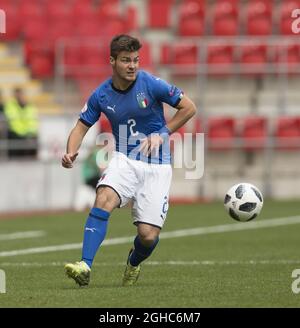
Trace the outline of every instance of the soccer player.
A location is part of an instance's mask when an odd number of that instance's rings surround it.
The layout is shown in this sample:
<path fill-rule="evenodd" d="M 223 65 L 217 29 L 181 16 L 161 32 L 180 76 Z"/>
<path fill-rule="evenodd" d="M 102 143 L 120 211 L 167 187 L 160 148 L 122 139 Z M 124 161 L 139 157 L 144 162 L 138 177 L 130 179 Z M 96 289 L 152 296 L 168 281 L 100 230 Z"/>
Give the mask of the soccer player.
<path fill-rule="evenodd" d="M 137 235 L 134 240 L 134 245 L 129 253 L 122 283 L 123 287 L 135 284 L 139 275 L 142 261 L 149 257 L 158 244 L 160 232 L 165 220 L 168 208 L 168 201 L 172 172 L 170 161 L 169 135 L 185 124 L 196 112 L 196 108 L 194 104 L 180 89 L 145 71 L 139 69 L 139 50 L 142 46 L 139 40 L 128 35 L 118 35 L 113 38 L 110 45 L 110 62 L 112 69 L 112 77 L 101 84 L 92 94 L 81 112 L 78 122 L 69 135 L 66 153 L 62 159 L 62 166 L 66 168 L 72 168 L 82 141 L 89 128 L 98 121 L 101 113 L 105 114 L 111 123 L 116 147 L 110 163 L 98 183 L 96 189 L 96 196 L 94 206 L 90 212 L 85 225 L 81 261 L 65 265 L 66 274 L 82 287 L 89 284 L 91 267 L 97 251 L 105 237 L 110 214 L 114 209 L 125 205 L 132 199 L 132 214 L 134 223 L 137 227 Z M 166 124 L 164 116 L 162 103 L 167 103 L 178 110 L 171 120 Z"/>

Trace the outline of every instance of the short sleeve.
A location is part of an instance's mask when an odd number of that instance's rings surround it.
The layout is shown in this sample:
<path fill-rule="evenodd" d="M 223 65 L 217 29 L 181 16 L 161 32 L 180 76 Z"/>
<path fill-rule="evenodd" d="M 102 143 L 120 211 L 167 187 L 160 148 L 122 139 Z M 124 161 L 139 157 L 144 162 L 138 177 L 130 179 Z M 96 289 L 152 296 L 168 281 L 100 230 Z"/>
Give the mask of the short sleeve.
<path fill-rule="evenodd" d="M 157 100 L 168 104 L 173 107 L 176 107 L 179 103 L 183 96 L 183 91 L 174 85 L 172 85 L 161 79 L 153 76 L 151 85 L 153 94 Z"/>
<path fill-rule="evenodd" d="M 97 95 L 96 90 L 90 97 L 85 105 L 81 111 L 79 120 L 87 126 L 90 127 L 96 123 L 99 119 L 101 114 L 101 108 L 99 104 L 97 99 Z"/>

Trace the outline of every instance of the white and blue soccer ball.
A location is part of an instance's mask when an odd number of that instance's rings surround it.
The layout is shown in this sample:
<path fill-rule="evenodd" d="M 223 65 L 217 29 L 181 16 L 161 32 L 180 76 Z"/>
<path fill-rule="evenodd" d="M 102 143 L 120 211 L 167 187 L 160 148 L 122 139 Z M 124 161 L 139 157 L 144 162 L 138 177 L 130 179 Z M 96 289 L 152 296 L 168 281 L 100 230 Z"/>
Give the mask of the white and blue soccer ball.
<path fill-rule="evenodd" d="M 230 188 L 227 192 L 225 196 L 224 203 L 225 208 L 233 219 L 243 222 L 250 221 L 256 218 L 259 214 L 263 206 L 263 198 L 262 194 L 257 187 L 249 183 L 238 183 Z"/>

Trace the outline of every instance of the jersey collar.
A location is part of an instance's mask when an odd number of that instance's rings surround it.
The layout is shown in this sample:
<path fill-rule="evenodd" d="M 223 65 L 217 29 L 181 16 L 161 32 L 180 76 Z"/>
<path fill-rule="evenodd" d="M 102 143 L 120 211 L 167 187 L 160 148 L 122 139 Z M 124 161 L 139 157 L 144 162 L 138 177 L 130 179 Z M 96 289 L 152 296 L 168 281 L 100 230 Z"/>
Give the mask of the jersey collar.
<path fill-rule="evenodd" d="M 139 72 L 138 72 L 135 80 L 134 81 L 127 89 L 123 90 L 117 89 L 113 84 L 112 79 L 111 82 L 111 86 L 113 90 L 119 93 L 124 94 L 128 93 L 134 86 L 138 78 L 139 74 Z"/>

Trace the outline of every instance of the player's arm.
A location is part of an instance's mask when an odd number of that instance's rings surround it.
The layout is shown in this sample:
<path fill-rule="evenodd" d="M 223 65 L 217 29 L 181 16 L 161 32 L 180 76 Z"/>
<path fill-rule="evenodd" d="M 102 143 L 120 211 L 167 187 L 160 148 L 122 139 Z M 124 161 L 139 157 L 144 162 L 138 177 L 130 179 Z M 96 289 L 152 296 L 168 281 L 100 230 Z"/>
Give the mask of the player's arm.
<path fill-rule="evenodd" d="M 87 132 L 89 128 L 89 127 L 84 124 L 79 120 L 78 119 L 76 126 L 72 129 L 68 138 L 66 150 L 66 154 L 63 155 L 62 160 L 62 166 L 66 168 L 71 168 L 73 167 L 73 163 L 78 155 L 78 151 L 81 145 L 83 139 Z"/>
<path fill-rule="evenodd" d="M 191 117 L 195 115 L 196 111 L 196 106 L 187 96 L 183 95 L 183 96 L 179 103 L 175 108 L 178 110 L 171 120 L 168 123 L 161 131 L 163 133 L 168 133 L 170 134 L 174 132 L 186 123 Z M 158 134 L 153 134 L 150 136 L 142 140 L 140 150 L 146 155 L 150 155 L 150 153 L 154 151 L 155 155 L 158 155 L 160 145 L 163 143 L 163 138 Z"/>
<path fill-rule="evenodd" d="M 144 154 L 149 155 L 153 150 L 157 156 L 160 146 L 163 142 L 162 134 L 170 134 L 174 132 L 186 123 L 196 112 L 196 107 L 194 103 L 179 89 L 175 86 L 171 85 L 159 78 L 152 77 L 154 78 L 151 81 L 151 89 L 154 96 L 157 100 L 161 102 L 166 103 L 177 109 L 177 112 L 167 125 L 161 128 L 158 133 L 152 134 L 149 137 L 142 140 L 140 149 L 142 150 Z"/>
<path fill-rule="evenodd" d="M 179 103 L 176 107 L 177 111 L 176 113 L 168 123 L 166 126 L 170 132 L 171 133 L 175 132 L 177 130 L 181 127 L 192 117 L 196 114 L 196 107 L 193 101 L 185 95 L 183 95 L 183 96 Z"/>

